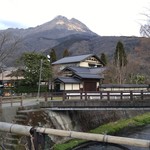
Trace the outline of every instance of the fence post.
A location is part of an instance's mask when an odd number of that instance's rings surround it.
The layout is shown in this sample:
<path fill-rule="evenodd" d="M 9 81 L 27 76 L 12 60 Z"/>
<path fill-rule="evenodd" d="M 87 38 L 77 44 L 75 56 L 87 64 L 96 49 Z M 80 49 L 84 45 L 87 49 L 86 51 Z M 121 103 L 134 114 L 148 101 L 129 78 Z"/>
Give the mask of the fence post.
<path fill-rule="evenodd" d="M 133 98 L 133 93 L 134 92 L 130 91 L 130 99 L 132 102 Z"/>
<path fill-rule="evenodd" d="M 82 101 L 82 91 L 80 91 L 80 98 Z"/>
<path fill-rule="evenodd" d="M 123 91 L 120 91 L 120 97 L 122 101 L 123 98 Z"/>
<path fill-rule="evenodd" d="M 21 96 L 21 106 L 23 106 L 23 96 Z"/>
<path fill-rule="evenodd" d="M 87 92 L 85 92 L 85 100 L 87 100 Z"/>
<path fill-rule="evenodd" d="M 109 102 L 110 98 L 110 93 L 111 92 L 107 91 L 107 99 Z"/>
<path fill-rule="evenodd" d="M 2 96 L 0 96 L 0 113 L 2 109 Z"/>
<path fill-rule="evenodd" d="M 51 90 L 51 101 L 53 98 L 53 92 Z"/>
<path fill-rule="evenodd" d="M 102 99 L 103 98 L 102 93 L 102 91 L 100 91 L 100 99 Z"/>
<path fill-rule="evenodd" d="M 141 90 L 141 100 L 145 100 L 144 99 L 143 95 L 144 97 L 143 93 L 143 90 Z"/>
<path fill-rule="evenodd" d="M 11 108 L 13 105 L 13 101 L 12 94 L 10 98 L 11 98 Z"/>
<path fill-rule="evenodd" d="M 65 101 L 66 95 L 65 90 L 63 93 L 63 101 Z"/>

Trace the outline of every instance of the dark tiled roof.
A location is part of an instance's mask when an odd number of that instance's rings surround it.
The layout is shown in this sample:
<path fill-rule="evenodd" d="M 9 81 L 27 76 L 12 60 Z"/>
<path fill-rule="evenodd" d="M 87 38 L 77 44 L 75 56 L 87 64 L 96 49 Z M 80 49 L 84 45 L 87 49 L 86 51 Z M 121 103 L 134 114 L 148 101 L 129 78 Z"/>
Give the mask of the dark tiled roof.
<path fill-rule="evenodd" d="M 102 76 L 95 74 L 81 73 L 75 73 L 74 77 L 75 76 L 76 76 L 82 79 L 99 79 L 104 78 Z"/>
<path fill-rule="evenodd" d="M 81 81 L 72 77 L 59 77 L 55 79 L 55 82 L 59 81 L 57 82 L 70 83 L 80 83 Z"/>
<path fill-rule="evenodd" d="M 102 72 L 106 70 L 106 68 L 104 67 L 99 67 L 95 68 L 90 68 L 90 72 L 93 74 L 99 74 L 104 73 Z"/>
<path fill-rule="evenodd" d="M 105 69 L 104 67 L 91 68 L 85 67 L 84 67 L 71 66 L 67 67 L 63 70 L 70 70 L 74 72 L 81 73 L 85 73 L 98 74 L 102 73 Z"/>
<path fill-rule="evenodd" d="M 86 73 L 90 73 L 90 69 L 86 67 L 80 67 L 74 66 L 70 66 L 68 67 L 67 67 L 63 70 L 65 71 L 66 70 L 70 70 L 74 72 Z"/>
<path fill-rule="evenodd" d="M 85 55 L 81 55 L 77 56 L 65 57 L 59 60 L 54 62 L 53 64 L 52 62 L 52 65 L 61 64 L 74 63 L 82 61 L 89 57 L 94 56 L 96 55 L 93 54 L 89 54 Z"/>

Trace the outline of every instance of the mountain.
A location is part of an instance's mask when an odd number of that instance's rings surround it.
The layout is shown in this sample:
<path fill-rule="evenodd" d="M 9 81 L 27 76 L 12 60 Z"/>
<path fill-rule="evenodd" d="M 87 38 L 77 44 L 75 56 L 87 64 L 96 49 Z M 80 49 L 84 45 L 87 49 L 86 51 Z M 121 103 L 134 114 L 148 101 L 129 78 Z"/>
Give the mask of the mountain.
<path fill-rule="evenodd" d="M 99 57 L 101 53 L 104 53 L 109 57 L 107 58 L 112 59 L 116 46 L 116 45 L 118 41 L 122 41 L 124 45 L 125 49 L 129 55 L 132 55 L 133 59 L 137 60 L 137 58 L 140 59 L 142 65 L 141 66 L 141 70 L 147 66 L 146 68 L 150 68 L 149 65 L 150 64 L 149 60 L 149 51 L 150 45 L 149 47 L 150 40 L 145 38 L 136 37 L 116 36 L 101 36 L 91 31 L 86 25 L 74 18 L 70 19 L 65 18 L 67 17 L 61 16 L 57 16 L 57 17 L 50 21 L 41 25 L 35 27 L 24 29 L 17 29 L 10 28 L 6 30 L 0 30 L 0 34 L 2 32 L 8 32 L 15 36 L 16 37 L 21 39 L 22 43 L 21 47 L 14 57 L 9 59 L 10 60 L 5 63 L 8 65 L 12 65 L 15 60 L 13 59 L 20 56 L 23 52 L 27 52 L 32 51 L 41 52 L 45 54 L 49 54 L 49 53 L 52 48 L 55 49 L 57 56 L 58 59 L 62 57 L 62 54 L 65 49 L 68 49 L 72 56 L 73 55 L 77 55 L 91 53 L 97 54 Z M 150 69 L 145 69 L 148 70 Z"/>
<path fill-rule="evenodd" d="M 99 54 L 103 52 L 107 53 L 111 56 L 113 51 L 114 51 L 116 44 L 119 40 L 122 40 L 129 51 L 136 45 L 139 43 L 139 38 L 133 37 L 115 37 L 111 36 L 106 37 L 100 36 L 93 32 L 85 25 L 81 22 L 76 19 L 72 18 L 70 20 L 63 16 L 57 16 L 57 17 L 50 21 L 39 26 L 25 29 L 16 29 L 10 28 L 6 30 L 5 31 L 10 33 L 16 37 L 21 38 L 22 44 L 21 48 L 17 54 L 17 55 L 21 54 L 20 55 L 24 52 L 29 51 L 33 51 L 42 52 L 46 54 L 48 54 L 53 47 L 59 55 L 59 57 L 61 57 L 64 50 L 64 49 L 68 49 L 72 55 L 82 54 L 87 53 L 94 53 Z M 0 32 L 4 32 L 1 29 Z"/>
<path fill-rule="evenodd" d="M 66 41 L 69 37 L 76 35 L 80 37 L 82 39 L 86 39 L 93 36 L 97 36 L 97 34 L 93 32 L 85 25 L 79 21 L 73 18 L 71 19 L 70 20 L 65 17 L 61 16 L 57 16 L 57 17 L 50 21 L 39 26 L 25 29 L 16 29 L 10 28 L 6 30 L 5 31 L 10 33 L 16 37 L 19 38 L 21 38 L 22 42 L 22 48 L 21 48 L 19 53 L 22 53 L 26 51 L 43 51 L 47 49 L 49 49 L 63 42 L 65 38 Z M 0 30 L 0 32 L 3 32 L 3 30 Z"/>

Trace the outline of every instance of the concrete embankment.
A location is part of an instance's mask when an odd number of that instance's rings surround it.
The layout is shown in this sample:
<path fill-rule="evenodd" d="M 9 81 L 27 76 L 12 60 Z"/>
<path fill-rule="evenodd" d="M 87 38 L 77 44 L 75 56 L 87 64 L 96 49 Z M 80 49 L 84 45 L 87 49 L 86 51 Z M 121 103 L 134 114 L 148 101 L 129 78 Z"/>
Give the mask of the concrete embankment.
<path fill-rule="evenodd" d="M 16 112 L 18 109 L 17 105 L 16 107 L 7 107 L 1 108 L 0 117 L 0 121 L 6 122 L 10 122 L 11 123 L 12 122 L 15 115 L 16 115 Z"/>

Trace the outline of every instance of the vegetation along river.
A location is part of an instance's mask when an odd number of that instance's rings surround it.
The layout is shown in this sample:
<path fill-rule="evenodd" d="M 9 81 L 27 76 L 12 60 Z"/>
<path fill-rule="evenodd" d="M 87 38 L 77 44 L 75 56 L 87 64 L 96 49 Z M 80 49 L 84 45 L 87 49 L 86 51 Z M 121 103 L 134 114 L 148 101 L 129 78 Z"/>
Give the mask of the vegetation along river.
<path fill-rule="evenodd" d="M 92 142 L 94 143 L 90 143 L 85 146 L 79 148 L 73 149 L 76 150 L 149 150 L 149 148 L 131 147 L 133 146 L 120 145 L 110 144 L 100 143 Z M 144 127 L 139 127 L 137 128 L 133 131 L 129 131 L 122 134 L 121 136 L 134 138 L 143 139 L 150 140 L 150 125 L 148 125 Z"/>

